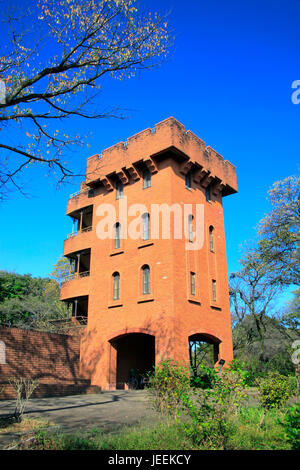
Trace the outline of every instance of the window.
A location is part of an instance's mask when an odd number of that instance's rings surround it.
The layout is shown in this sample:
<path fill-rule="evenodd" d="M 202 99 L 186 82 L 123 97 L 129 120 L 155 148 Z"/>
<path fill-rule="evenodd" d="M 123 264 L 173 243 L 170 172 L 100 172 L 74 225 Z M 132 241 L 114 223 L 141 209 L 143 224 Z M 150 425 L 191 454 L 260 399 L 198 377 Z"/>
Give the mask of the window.
<path fill-rule="evenodd" d="M 208 203 L 211 199 L 210 189 L 210 185 L 208 185 L 205 189 L 205 194 L 206 200 Z"/>
<path fill-rule="evenodd" d="M 6 364 L 6 347 L 4 342 L 2 341 L 0 341 L 0 364 Z"/>
<path fill-rule="evenodd" d="M 116 198 L 117 200 L 123 198 L 123 184 L 120 180 L 118 183 L 117 181 L 116 188 Z"/>
<path fill-rule="evenodd" d="M 209 229 L 209 239 L 210 251 L 213 252 L 214 252 L 214 236 L 213 234 L 214 230 L 213 226 L 210 226 Z"/>
<path fill-rule="evenodd" d="M 114 248 L 116 249 L 120 248 L 121 238 L 121 227 L 120 223 L 116 223 L 115 225 L 114 232 Z"/>
<path fill-rule="evenodd" d="M 195 290 L 196 276 L 194 272 L 191 272 L 190 275 L 190 285 L 191 295 L 195 295 Z"/>
<path fill-rule="evenodd" d="M 148 265 L 144 265 L 142 268 L 142 293 L 145 294 L 150 294 L 150 269 Z"/>
<path fill-rule="evenodd" d="M 150 173 L 149 169 L 147 169 L 143 171 L 143 189 L 145 189 L 151 187 L 151 171 Z"/>
<path fill-rule="evenodd" d="M 216 285 L 216 280 L 212 280 L 212 291 L 213 301 L 216 301 L 217 300 Z"/>
<path fill-rule="evenodd" d="M 149 240 L 150 238 L 150 216 L 148 213 L 144 213 L 142 216 L 143 228 L 143 240 Z"/>
<path fill-rule="evenodd" d="M 186 172 L 185 179 L 185 186 L 187 189 L 191 189 L 191 174 L 190 170 L 187 174 Z"/>
<path fill-rule="evenodd" d="M 120 291 L 120 274 L 117 272 L 116 271 L 113 275 L 113 300 L 117 300 L 119 299 Z"/>
<path fill-rule="evenodd" d="M 188 236 L 189 242 L 193 243 L 194 239 L 193 222 L 194 216 L 190 214 L 188 217 Z"/>

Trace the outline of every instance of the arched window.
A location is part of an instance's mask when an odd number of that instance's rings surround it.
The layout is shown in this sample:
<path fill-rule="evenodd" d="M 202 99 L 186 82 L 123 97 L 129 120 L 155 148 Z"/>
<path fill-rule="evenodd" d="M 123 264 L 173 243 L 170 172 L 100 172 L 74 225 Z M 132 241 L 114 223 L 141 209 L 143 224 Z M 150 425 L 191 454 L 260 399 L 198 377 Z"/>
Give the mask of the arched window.
<path fill-rule="evenodd" d="M 209 239 L 210 251 L 213 252 L 214 252 L 214 236 L 213 231 L 214 233 L 214 228 L 215 227 L 211 226 L 209 228 Z"/>
<path fill-rule="evenodd" d="M 0 341 L 0 364 L 6 364 L 6 347 L 4 341 Z"/>
<path fill-rule="evenodd" d="M 116 249 L 120 248 L 121 238 L 121 227 L 120 223 L 116 223 L 114 227 L 114 248 Z"/>
<path fill-rule="evenodd" d="M 189 242 L 193 243 L 194 239 L 194 232 L 193 228 L 194 222 L 193 224 L 194 219 L 193 215 L 190 214 L 188 217 L 188 236 Z"/>
<path fill-rule="evenodd" d="M 149 213 L 145 213 L 142 215 L 143 227 L 143 240 L 149 240 L 150 238 L 150 217 Z"/>
<path fill-rule="evenodd" d="M 148 265 L 144 265 L 142 268 L 142 293 L 145 294 L 150 294 L 150 269 Z"/>
<path fill-rule="evenodd" d="M 149 169 L 147 169 L 143 171 L 143 189 L 145 189 L 151 187 L 151 171 L 150 173 Z"/>
<path fill-rule="evenodd" d="M 120 181 L 118 181 L 116 185 L 116 199 L 120 199 L 123 198 L 123 183 Z"/>
<path fill-rule="evenodd" d="M 120 296 L 120 274 L 117 272 L 116 271 L 113 275 L 113 300 L 118 300 Z"/>

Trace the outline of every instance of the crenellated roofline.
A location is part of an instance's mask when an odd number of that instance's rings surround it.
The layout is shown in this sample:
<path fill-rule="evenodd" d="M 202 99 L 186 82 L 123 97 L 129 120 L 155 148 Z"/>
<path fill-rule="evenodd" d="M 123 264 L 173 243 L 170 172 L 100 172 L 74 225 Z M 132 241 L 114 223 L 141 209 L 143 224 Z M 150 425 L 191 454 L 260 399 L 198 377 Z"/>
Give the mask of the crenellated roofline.
<path fill-rule="evenodd" d="M 134 179 L 138 180 L 140 176 L 137 167 L 142 163 L 153 173 L 158 171 L 156 162 L 158 158 L 162 158 L 167 153 L 180 161 L 180 171 L 184 174 L 191 170 L 194 181 L 205 187 L 214 180 L 214 187 L 221 191 L 223 196 L 237 192 L 236 168 L 212 148 L 189 130 L 186 131 L 185 127 L 172 116 L 155 125 L 154 129 L 148 128 L 128 138 L 126 142 L 120 142 L 102 151 L 102 153 L 91 156 L 87 160 L 86 180 L 85 184 L 90 187 L 103 184 L 108 191 L 113 189 L 110 179 L 113 177 L 121 181 L 125 184 L 129 181 L 125 171 Z"/>

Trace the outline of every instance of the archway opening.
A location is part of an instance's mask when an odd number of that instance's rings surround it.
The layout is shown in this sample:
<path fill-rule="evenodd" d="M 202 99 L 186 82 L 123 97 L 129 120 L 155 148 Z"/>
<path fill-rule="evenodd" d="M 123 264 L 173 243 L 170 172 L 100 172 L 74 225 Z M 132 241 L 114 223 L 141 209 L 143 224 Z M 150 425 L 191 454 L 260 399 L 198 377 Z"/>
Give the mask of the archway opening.
<path fill-rule="evenodd" d="M 190 360 L 191 372 L 192 376 L 198 376 L 200 372 L 201 366 L 212 368 L 216 365 L 219 359 L 219 348 L 220 340 L 219 340 L 213 336 L 205 334 L 194 334 L 189 337 L 189 356 Z"/>
<path fill-rule="evenodd" d="M 132 377 L 136 377 L 136 388 L 143 388 L 143 378 L 148 372 L 152 371 L 155 364 L 155 337 L 151 335 L 142 333 L 128 333 L 110 341 L 111 346 L 115 352 L 114 357 L 114 364 L 111 364 L 112 371 L 111 372 L 115 379 L 116 389 L 122 389 L 131 388 Z"/>

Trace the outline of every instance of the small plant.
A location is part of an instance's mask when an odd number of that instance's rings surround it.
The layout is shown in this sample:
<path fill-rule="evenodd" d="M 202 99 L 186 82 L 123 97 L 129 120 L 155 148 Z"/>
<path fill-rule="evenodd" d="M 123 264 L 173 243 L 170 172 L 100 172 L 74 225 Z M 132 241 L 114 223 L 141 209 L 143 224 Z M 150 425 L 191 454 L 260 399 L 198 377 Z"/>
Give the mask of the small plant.
<path fill-rule="evenodd" d="M 181 403 L 184 395 L 188 390 L 190 386 L 190 372 L 187 366 L 171 359 L 165 359 L 155 366 L 154 372 L 148 375 L 149 381 L 147 387 L 149 399 L 154 409 L 159 412 L 162 416 L 172 415 L 174 417 L 178 416 Z"/>
<path fill-rule="evenodd" d="M 272 408 L 281 408 L 287 401 L 291 395 L 291 385 L 288 377 L 279 374 L 274 372 L 269 374 L 268 376 L 260 380 L 258 384 L 259 396 L 259 400 L 264 409 L 268 410 Z"/>
<path fill-rule="evenodd" d="M 265 415 L 270 409 L 277 408 L 277 409 L 282 408 L 287 401 L 290 397 L 292 388 L 288 377 L 281 375 L 277 372 L 273 372 L 268 374 L 265 378 L 260 379 L 258 382 L 258 390 L 259 392 L 258 397 L 261 404 L 263 408 L 263 412 L 259 425 L 261 427 L 264 421 Z"/>
<path fill-rule="evenodd" d="M 22 421 L 23 415 L 29 399 L 33 392 L 40 382 L 36 379 L 16 378 L 15 377 L 8 380 L 10 384 L 16 393 L 16 402 L 15 409 L 13 417 L 19 423 Z"/>
<path fill-rule="evenodd" d="M 226 370 L 216 376 L 214 387 L 210 389 L 194 389 L 193 392 L 184 396 L 184 407 L 191 420 L 190 422 L 185 424 L 186 435 L 197 445 L 201 445 L 206 448 L 215 449 L 225 449 L 231 433 L 232 427 L 229 416 L 240 408 L 242 402 L 246 397 L 241 376 L 236 372 Z"/>
<path fill-rule="evenodd" d="M 246 371 L 246 364 L 242 361 L 238 359 L 234 359 L 230 362 L 229 366 L 229 370 L 233 372 L 237 372 L 240 376 L 242 378 L 242 382 L 245 386 L 249 384 L 250 379 L 250 375 L 248 371 L 247 369 Z"/>
<path fill-rule="evenodd" d="M 287 439 L 291 446 L 292 450 L 300 450 L 300 403 L 296 403 L 296 404 L 288 408 L 285 417 L 284 421 L 280 423 L 284 426 L 287 437 Z"/>

